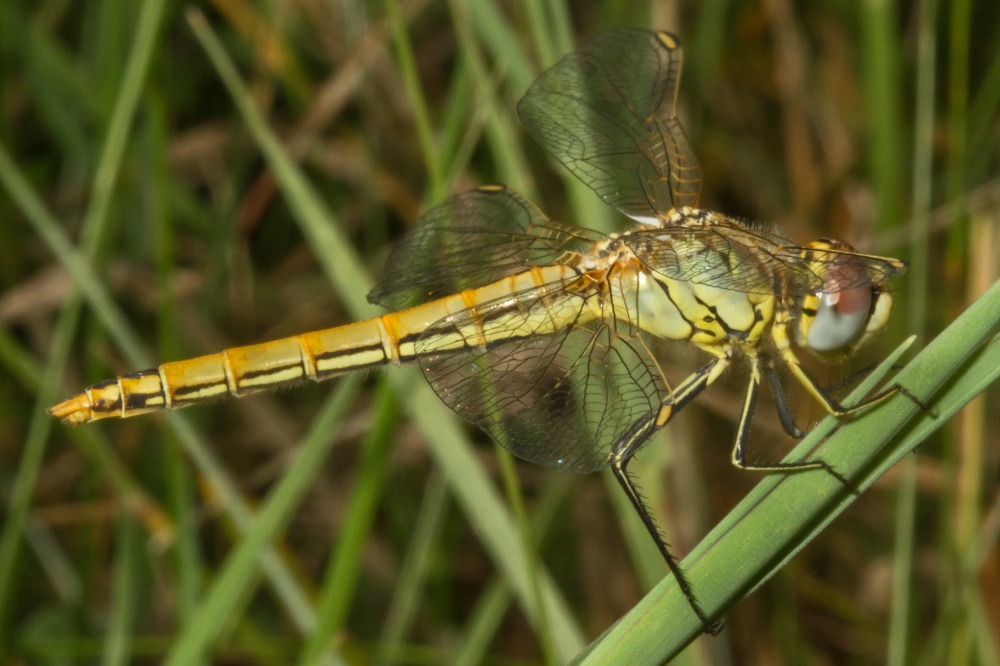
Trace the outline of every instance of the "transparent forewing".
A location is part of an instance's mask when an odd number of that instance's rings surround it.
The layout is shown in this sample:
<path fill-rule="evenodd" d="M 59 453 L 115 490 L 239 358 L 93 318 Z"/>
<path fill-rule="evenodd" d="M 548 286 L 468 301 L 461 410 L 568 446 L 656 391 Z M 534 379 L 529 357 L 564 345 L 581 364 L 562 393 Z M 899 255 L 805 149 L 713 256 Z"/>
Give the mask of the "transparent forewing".
<path fill-rule="evenodd" d="M 589 251 L 604 236 L 586 229 L 564 225 L 551 221 L 533 204 L 519 194 L 502 186 L 488 186 L 458 195 L 425 213 L 390 255 L 385 274 L 368 296 L 369 301 L 392 310 L 400 310 L 437 298 L 484 285 L 534 266 L 549 265 L 570 259 L 577 253 Z"/>
<path fill-rule="evenodd" d="M 674 114 L 681 67 L 681 49 L 676 36 L 639 30 L 620 30 L 600 35 L 543 73 L 532 85 L 518 104 L 518 114 L 527 131 L 581 180 L 613 206 L 642 223 L 656 223 L 671 207 L 696 206 L 700 190 L 700 167 Z"/>
<path fill-rule="evenodd" d="M 820 249 L 809 247 L 783 247 L 775 252 L 775 258 L 782 262 L 792 262 L 798 257 L 797 266 L 800 270 L 793 279 L 793 288 L 802 293 L 816 292 L 820 291 L 831 293 L 882 284 L 902 274 L 909 266 L 905 260 L 831 249 Z"/>
<path fill-rule="evenodd" d="M 439 397 L 463 418 L 479 426 L 514 455 L 539 465 L 583 472 L 596 470 L 608 465 L 616 445 L 634 431 L 648 427 L 669 388 L 630 322 L 595 317 L 593 300 L 602 296 L 542 288 L 519 294 L 514 305 L 510 298 L 450 317 L 428 328 L 416 345 L 422 370 Z M 496 325 L 490 330 L 497 341 L 478 346 L 469 331 L 477 331 L 483 321 L 503 321 L 506 317 L 512 330 L 502 340 Z M 453 352 L 455 336 L 465 336 L 470 347 L 460 352 Z"/>
<path fill-rule="evenodd" d="M 670 279 L 754 294 L 794 295 L 824 291 L 833 292 L 881 284 L 902 273 L 906 268 L 906 263 L 896 259 L 832 250 L 821 250 L 796 246 L 776 235 L 731 224 L 719 223 L 699 227 L 679 225 L 655 229 L 635 231 L 622 237 L 625 242 L 650 271 Z"/>

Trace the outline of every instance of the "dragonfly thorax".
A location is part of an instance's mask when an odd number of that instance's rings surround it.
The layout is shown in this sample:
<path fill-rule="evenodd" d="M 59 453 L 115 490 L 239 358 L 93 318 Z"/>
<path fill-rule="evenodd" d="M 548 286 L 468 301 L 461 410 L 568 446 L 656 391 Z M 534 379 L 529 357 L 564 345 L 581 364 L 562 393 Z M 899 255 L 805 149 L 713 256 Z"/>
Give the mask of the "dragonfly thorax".
<path fill-rule="evenodd" d="M 660 275 L 637 270 L 637 326 L 658 337 L 676 340 L 686 340 L 702 346 L 741 344 L 756 345 L 772 321 L 776 300 L 773 295 L 751 294 L 693 282 L 670 279 Z"/>

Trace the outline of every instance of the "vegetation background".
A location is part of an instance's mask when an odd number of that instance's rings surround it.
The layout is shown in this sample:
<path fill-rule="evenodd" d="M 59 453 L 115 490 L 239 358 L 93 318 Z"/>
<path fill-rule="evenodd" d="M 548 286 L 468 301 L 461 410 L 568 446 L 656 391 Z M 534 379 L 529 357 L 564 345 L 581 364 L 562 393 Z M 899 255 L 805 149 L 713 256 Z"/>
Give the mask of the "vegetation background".
<path fill-rule="evenodd" d="M 479 184 L 502 181 L 522 191 L 556 219 L 612 230 L 624 220 L 569 177 L 518 126 L 513 106 L 539 71 L 595 34 L 618 27 L 668 28 L 684 40 L 681 117 L 703 168 L 703 207 L 773 224 L 800 243 L 831 234 L 868 251 L 911 259 L 912 269 L 897 283 L 895 323 L 876 348 L 838 368 L 810 367 L 834 382 L 878 359 L 912 332 L 923 345 L 996 280 L 1000 269 L 1000 15 L 992 1 L 496 2 L 489 0 L 95 2 L 0 2 L 0 660 L 9 663 L 445 663 L 564 662 L 628 611 L 665 575 L 665 567 L 609 476 L 557 474 L 509 459 L 471 428 L 456 428 L 402 370 L 120 422 L 68 430 L 41 410 L 85 385 L 160 362 L 343 323 L 364 315 L 363 295 L 394 241 L 430 204 Z M 678 663 L 997 663 L 1000 614 L 997 392 L 981 396 L 866 493 L 764 586 L 730 610 L 722 637 L 698 639 Z M 675 549 L 684 554 L 760 480 L 728 464 L 745 378 L 738 370 L 687 410 L 643 451 L 635 470 Z M 791 446 L 766 403 L 758 408 L 752 440 L 760 460 L 778 460 Z M 668 347 L 673 379 L 700 362 L 696 352 Z M 812 425 L 821 415 L 811 401 L 794 396 L 798 421 Z M 237 72 L 243 91 L 222 82 Z"/>

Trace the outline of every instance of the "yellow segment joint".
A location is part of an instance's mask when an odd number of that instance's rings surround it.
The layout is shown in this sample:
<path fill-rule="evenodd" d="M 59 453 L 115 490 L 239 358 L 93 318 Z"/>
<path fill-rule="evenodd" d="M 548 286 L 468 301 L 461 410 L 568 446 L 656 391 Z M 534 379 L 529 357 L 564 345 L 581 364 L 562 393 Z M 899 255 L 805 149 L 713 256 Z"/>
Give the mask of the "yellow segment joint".
<path fill-rule="evenodd" d="M 157 369 L 160 380 L 161 388 L 164 399 L 164 409 L 172 409 L 172 401 L 170 388 L 168 385 L 162 363 Z"/>
<path fill-rule="evenodd" d="M 388 319 L 395 316 L 391 313 L 377 318 L 375 321 L 379 329 L 383 348 L 383 352 L 387 360 L 395 364 L 400 364 L 400 358 L 399 347 L 395 327 L 388 325 Z"/>
<path fill-rule="evenodd" d="M 223 369 L 225 376 L 228 389 L 230 394 L 234 396 L 239 396 L 238 389 L 232 365 L 229 357 L 230 349 L 226 349 L 221 353 Z"/>

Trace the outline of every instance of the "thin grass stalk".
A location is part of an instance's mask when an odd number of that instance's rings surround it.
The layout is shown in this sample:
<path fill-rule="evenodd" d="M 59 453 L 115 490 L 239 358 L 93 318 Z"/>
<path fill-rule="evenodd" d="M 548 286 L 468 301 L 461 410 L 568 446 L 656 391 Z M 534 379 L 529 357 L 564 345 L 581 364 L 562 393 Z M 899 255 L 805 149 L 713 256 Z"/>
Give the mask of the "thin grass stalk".
<path fill-rule="evenodd" d="M 357 594 L 364 547 L 373 529 L 376 511 L 383 494 L 397 421 L 397 406 L 395 397 L 385 380 L 378 383 L 372 408 L 374 424 L 364 437 L 360 447 L 362 457 L 350 499 L 344 512 L 345 521 L 337 535 L 337 543 L 331 554 L 319 593 L 317 628 L 307 639 L 300 653 L 298 663 L 302 666 L 317 664 L 323 654 L 334 646 L 340 632 L 344 630 L 350 608 Z"/>
<path fill-rule="evenodd" d="M 139 602 L 139 590 L 142 586 L 141 576 L 139 570 L 143 553 L 138 526 L 130 516 L 123 513 L 116 522 L 115 537 L 116 545 L 113 569 L 110 622 L 104 638 L 104 647 L 101 661 L 103 666 L 128 665 L 131 661 L 131 646 L 134 639 L 135 626 L 141 614 L 138 608 Z"/>
<path fill-rule="evenodd" d="M 901 51 L 896 34 L 896 9 L 893 3 L 876 0 L 866 0 L 858 17 L 864 37 L 864 47 L 862 76 L 869 121 L 869 172 L 878 200 L 877 226 L 882 229 L 894 228 L 903 222 L 901 198 L 903 180 L 900 156 L 904 154 L 899 111 L 902 107 L 900 89 L 899 62 Z"/>
<path fill-rule="evenodd" d="M 967 663 L 973 650 L 968 613 L 965 608 L 969 598 L 969 581 L 961 573 L 959 554 L 968 546 L 973 533 L 969 528 L 970 521 L 975 519 L 969 512 L 979 499 L 965 495 L 970 489 L 970 478 L 979 471 L 967 468 L 976 457 L 973 451 L 975 443 L 965 441 L 963 431 L 974 414 L 964 414 L 952 424 L 944 449 L 945 469 L 949 475 L 945 488 L 949 494 L 943 498 L 942 545 L 947 567 L 941 578 L 941 627 L 945 630 L 946 658 L 952 663 Z M 949 149 L 947 157 L 946 190 L 949 199 L 959 196 L 965 191 L 967 182 L 967 133 L 969 89 L 969 39 L 971 24 L 971 3 L 967 0 L 957 0 L 951 3 L 948 18 L 949 36 L 948 119 Z M 964 214 L 948 231 L 946 243 L 946 270 L 952 284 L 959 289 L 966 283 L 969 257 L 967 245 L 970 239 L 968 217 Z"/>
<path fill-rule="evenodd" d="M 132 367 L 147 367 L 152 364 L 151 357 L 139 341 L 139 337 L 84 258 L 76 252 L 8 156 L 0 148 L 0 179 L 14 195 L 32 226 L 54 252 L 80 288 L 93 313 L 116 344 Z M 239 530 L 249 530 L 253 514 L 224 469 L 218 462 L 203 439 L 182 414 L 172 413 L 167 416 L 167 423 L 173 430 L 191 458 L 217 494 Z M 260 553 L 266 574 L 289 613 L 302 632 L 311 630 L 314 619 L 311 605 L 292 573 L 270 548 Z M 55 402 L 56 381 L 52 381 L 51 396 L 38 396 L 38 426 L 46 428 L 53 422 L 45 411 L 45 407 Z M 30 471 L 37 463 L 32 456 L 41 454 L 30 435 L 24 449 L 28 458 L 22 458 L 21 468 Z M 68 355 L 72 330 L 65 333 L 65 341 L 58 333 L 64 329 L 57 325 L 57 335 L 50 354 L 56 359 L 56 351 Z M 109 459 L 114 455 L 91 449 Z M 93 435 L 80 435 L 85 442 Z"/>
<path fill-rule="evenodd" d="M 920 0 L 917 65 L 911 211 L 913 230 L 911 249 L 911 265 L 908 275 L 908 328 L 912 334 L 923 334 L 927 329 L 929 269 L 929 225 L 933 186 L 933 145 L 935 106 L 935 81 L 937 0 Z M 895 532 L 893 551 L 893 580 L 888 633 L 887 662 L 892 666 L 901 666 L 908 661 L 912 616 L 913 556 L 916 526 L 916 457 L 908 456 L 902 462 L 901 481 L 896 493 Z"/>
<path fill-rule="evenodd" d="M 414 525 L 412 536 L 395 586 L 387 617 L 374 661 L 377 665 L 398 663 L 402 661 L 404 641 L 416 616 L 433 560 L 433 555 L 438 547 L 444 518 L 448 505 L 448 493 L 444 478 L 436 472 L 429 477 Z"/>
<path fill-rule="evenodd" d="M 449 657 L 452 666 L 474 666 L 484 663 L 490 648 L 495 640 L 497 632 L 510 607 L 513 597 L 508 586 L 503 583 L 502 579 L 493 578 L 476 600 L 469 615 L 469 620 L 465 625 L 458 649 Z"/>
<path fill-rule="evenodd" d="M 427 200 L 433 203 L 439 202 L 445 195 L 444 186 L 444 174 L 439 155 L 438 142 L 435 136 L 425 95 L 422 88 L 416 66 L 411 43 L 406 28 L 406 24 L 397 0 L 386 0 L 386 10 L 391 26 L 397 59 L 413 115 L 416 132 L 421 146 L 428 178 Z"/>
<path fill-rule="evenodd" d="M 112 486 L 123 509 L 140 520 L 148 531 L 156 548 L 164 547 L 173 540 L 174 527 L 171 519 L 141 486 L 115 453 L 107 440 L 101 437 L 100 432 L 93 429 L 73 429 L 68 431 L 68 437 L 90 462 Z M 12 338 L 6 330 L 0 328 L 0 364 L 28 390 L 37 392 L 43 371 L 38 362 Z"/>
<path fill-rule="evenodd" d="M 998 128 L 995 120 L 1000 109 L 1000 51 L 996 51 L 983 78 L 970 103 L 968 114 L 968 145 L 981 148 L 973 151 L 968 160 L 968 185 L 981 182 L 989 177 L 989 166 L 993 157 L 993 151 L 982 148 L 992 143 L 996 145 Z"/>
<path fill-rule="evenodd" d="M 533 200 L 537 199 L 535 187 L 530 175 L 530 171 L 516 137 L 517 132 L 508 113 L 502 108 L 499 96 L 488 83 L 496 77 L 511 84 L 513 58 L 505 57 L 496 61 L 496 75 L 488 69 L 475 36 L 475 30 L 465 3 L 461 0 L 449 0 L 448 5 L 458 39 L 459 52 L 468 66 L 478 105 L 482 106 L 486 121 L 486 135 L 492 156 L 496 162 L 497 180 L 521 192 Z"/>
<path fill-rule="evenodd" d="M 983 518 L 981 504 L 984 493 L 984 473 L 988 468 L 988 455 L 986 449 L 986 437 L 988 422 L 986 395 L 981 395 L 967 405 L 958 417 L 960 456 L 960 464 L 957 471 L 956 502 L 957 523 L 955 527 L 957 570 L 960 574 L 962 607 L 968 609 L 977 608 L 973 600 L 979 596 L 979 570 L 969 570 L 965 565 L 964 555 L 974 547 Z M 996 218 L 986 211 L 970 215 L 969 244 L 967 255 L 969 259 L 969 271 L 967 289 L 969 300 L 976 298 L 1000 277 L 1000 271 L 997 267 L 997 257 L 1000 252 L 995 228 Z M 976 624 L 966 613 L 964 630 L 969 633 L 969 653 L 974 653 L 980 637 L 975 636 Z"/>
<path fill-rule="evenodd" d="M 211 582 L 190 622 L 181 631 L 165 660 L 165 664 L 177 666 L 203 660 L 242 614 L 241 610 L 258 579 L 259 551 L 274 540 L 285 526 L 317 475 L 322 471 L 324 460 L 337 440 L 336 434 L 361 384 L 361 377 L 354 375 L 340 380 L 300 445 L 295 458 L 268 495 L 250 530 L 244 534 Z"/>
<path fill-rule="evenodd" d="M 497 444 L 494 447 L 499 465 L 504 488 L 519 532 L 520 542 L 524 550 L 524 557 L 528 563 L 534 602 L 539 610 L 536 633 L 545 663 L 556 663 L 556 656 L 551 637 L 551 632 L 539 578 L 539 557 L 535 545 L 522 491 L 518 480 L 514 456 Z"/>
<path fill-rule="evenodd" d="M 545 0 L 545 9 L 548 16 L 547 21 L 551 37 L 551 42 L 557 52 L 567 53 L 573 50 L 575 45 L 573 20 L 572 19 L 573 9 L 567 0 Z"/>
<path fill-rule="evenodd" d="M 150 91 L 147 99 L 144 144 L 149 171 L 145 191 L 147 195 L 146 215 L 152 227 L 154 263 L 156 273 L 158 358 L 169 359 L 180 357 L 176 300 L 174 292 L 175 260 L 174 223 L 170 205 L 170 178 L 168 152 L 169 133 L 166 101 L 159 93 Z M 171 545 L 171 559 L 178 592 L 174 606 L 178 626 L 183 626 L 193 614 L 200 593 L 203 570 L 195 526 L 195 498 L 194 483 L 181 447 L 171 432 L 165 431 L 162 470 L 167 503 L 175 526 L 174 539 Z"/>
<path fill-rule="evenodd" d="M 551 33 L 547 13 L 542 5 L 543 0 L 527 0 L 523 5 L 526 9 L 526 23 L 531 35 L 538 61 L 543 69 L 550 67 L 557 59 L 557 50 L 550 37 Z"/>
<path fill-rule="evenodd" d="M 467 622 L 458 648 L 452 656 L 452 664 L 479 664 L 483 662 L 512 600 L 510 589 L 501 576 L 494 576 L 477 600 Z M 531 546 L 537 551 L 541 550 L 560 509 L 575 484 L 573 475 L 553 475 L 545 485 L 531 515 Z"/>
<path fill-rule="evenodd" d="M 18 580 L 15 576 L 19 547 L 52 423 L 45 410 L 56 396 L 69 356 L 81 309 L 82 297 L 75 291 L 67 300 L 60 314 L 47 366 L 37 395 L 21 460 L 11 496 L 7 519 L 0 534 L 0 631 L 5 627 Z M 146 79 L 165 12 L 165 1 L 153 0 L 144 5 L 136 28 L 133 48 L 110 121 L 93 185 L 93 196 L 84 221 L 81 243 L 87 256 L 93 257 L 103 241 L 114 186 L 137 107 L 142 83 Z M 0 155 L 1 178 L 14 199 L 31 196 L 26 181 L 16 182 L 16 170 L 5 153 Z M 0 645 L 8 643 L 0 635 Z"/>

